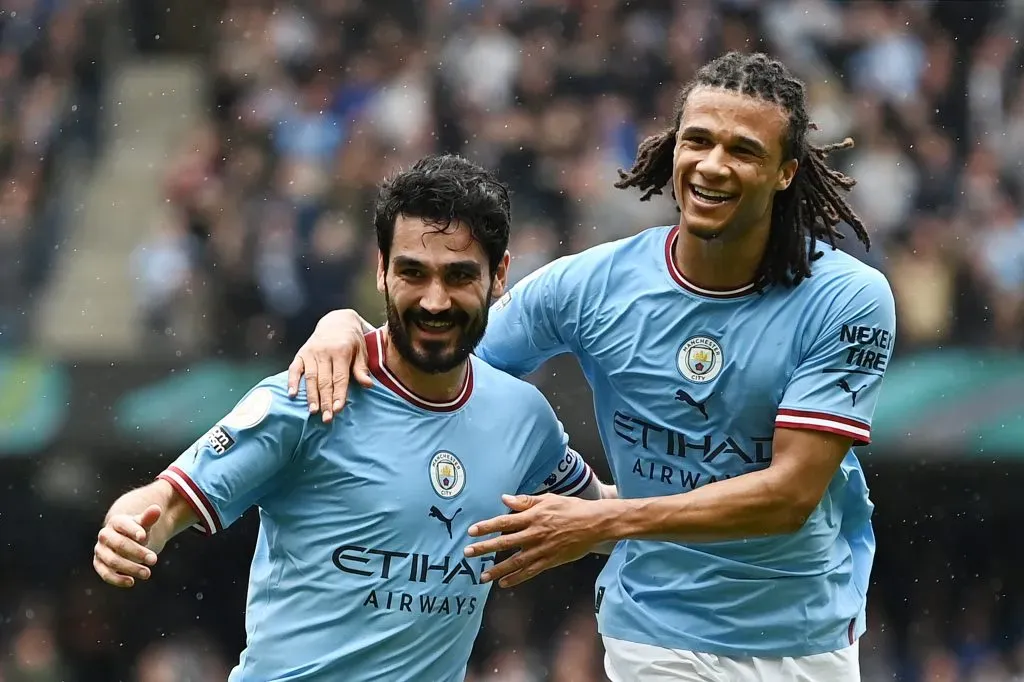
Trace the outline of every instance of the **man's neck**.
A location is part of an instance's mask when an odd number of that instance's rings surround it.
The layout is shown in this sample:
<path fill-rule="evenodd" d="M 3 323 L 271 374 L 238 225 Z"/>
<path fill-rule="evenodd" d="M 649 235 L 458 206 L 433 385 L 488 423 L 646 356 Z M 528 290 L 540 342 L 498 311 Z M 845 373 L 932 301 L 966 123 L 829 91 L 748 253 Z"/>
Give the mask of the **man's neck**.
<path fill-rule="evenodd" d="M 689 233 L 682 225 L 678 232 L 678 238 L 674 249 L 673 258 L 678 269 L 689 282 L 706 289 L 726 291 L 740 288 L 753 282 L 766 251 L 769 234 L 769 230 L 754 230 L 738 240 L 704 240 Z"/>
<path fill-rule="evenodd" d="M 412 366 L 397 350 L 385 329 L 383 336 L 384 356 L 384 364 L 399 380 L 407 388 L 422 398 L 434 402 L 445 402 L 456 399 L 464 387 L 468 365 L 468 359 L 451 370 L 441 373 L 427 373 Z"/>

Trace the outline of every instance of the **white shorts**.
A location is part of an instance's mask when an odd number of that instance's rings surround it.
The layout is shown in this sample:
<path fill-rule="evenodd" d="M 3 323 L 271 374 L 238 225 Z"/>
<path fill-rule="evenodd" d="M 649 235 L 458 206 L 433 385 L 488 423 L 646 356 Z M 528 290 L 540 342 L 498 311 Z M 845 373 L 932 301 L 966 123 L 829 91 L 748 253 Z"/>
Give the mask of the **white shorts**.
<path fill-rule="evenodd" d="M 603 637 L 606 652 L 604 661 L 606 674 L 612 682 L 860 682 L 859 659 L 859 642 L 834 652 L 798 657 L 770 658 L 731 658 L 710 654 L 671 649 Z"/>

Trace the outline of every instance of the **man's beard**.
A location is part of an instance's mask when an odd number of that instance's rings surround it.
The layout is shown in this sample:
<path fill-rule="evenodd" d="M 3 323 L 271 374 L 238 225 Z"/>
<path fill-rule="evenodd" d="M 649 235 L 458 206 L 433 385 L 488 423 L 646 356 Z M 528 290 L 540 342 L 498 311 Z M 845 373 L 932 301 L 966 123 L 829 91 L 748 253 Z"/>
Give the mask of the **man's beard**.
<path fill-rule="evenodd" d="M 466 312 L 459 309 L 451 309 L 436 315 L 430 313 L 417 306 L 411 307 L 401 314 L 396 308 L 385 288 L 386 313 L 390 339 L 401 357 L 413 367 L 423 372 L 433 374 L 446 372 L 455 368 L 468 358 L 483 337 L 486 328 L 491 297 L 489 292 L 480 314 L 472 319 Z M 418 322 L 450 322 L 457 331 L 454 342 L 426 340 L 420 340 L 419 347 L 414 346 L 411 336 L 411 330 Z"/>

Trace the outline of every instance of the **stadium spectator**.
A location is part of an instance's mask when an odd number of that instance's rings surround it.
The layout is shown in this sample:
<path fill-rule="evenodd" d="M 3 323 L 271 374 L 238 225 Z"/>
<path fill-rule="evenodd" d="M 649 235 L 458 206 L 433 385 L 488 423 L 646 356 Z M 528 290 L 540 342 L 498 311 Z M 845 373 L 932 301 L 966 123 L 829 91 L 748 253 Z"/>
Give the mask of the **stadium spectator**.
<path fill-rule="evenodd" d="M 872 2 L 842 4 L 819 0 L 705 4 L 611 3 L 557 7 L 547 2 L 430 4 L 396 1 L 371 12 L 357 3 L 318 1 L 298 4 L 226 2 L 211 56 L 212 145 L 202 182 L 177 184 L 177 201 L 186 208 L 210 200 L 222 214 L 216 219 L 181 218 L 209 245 L 199 260 L 220 265 L 209 287 L 218 310 L 235 311 L 230 334 L 217 336 L 217 351 L 240 352 L 271 349 L 293 350 L 315 319 L 341 299 L 360 301 L 361 282 L 373 273 L 359 239 L 340 256 L 324 252 L 324 229 L 336 235 L 367 228 L 366 201 L 375 182 L 389 169 L 429 151 L 457 151 L 495 167 L 514 186 L 522 238 L 517 239 L 513 272 L 517 278 L 554 257 L 632 233 L 639 226 L 676 220 L 669 201 L 623 202 L 609 189 L 638 139 L 654 130 L 671 108 L 671 84 L 686 77 L 696 65 L 729 47 L 769 48 L 789 56 L 808 83 L 814 113 L 829 136 L 852 135 L 858 146 L 837 161 L 860 180 L 852 202 L 872 229 L 873 251 L 867 255 L 850 239 L 844 246 L 892 274 L 895 263 L 920 258 L 911 247 L 915 212 L 927 211 L 958 224 L 977 203 L 989 201 L 978 187 L 1006 186 L 1012 214 L 1021 215 L 1020 115 L 1021 88 L 1015 73 L 1021 58 L 1009 23 L 996 21 L 992 8 Z M 1008 330 L 1019 321 L 1020 270 L 1015 235 L 989 220 L 980 234 L 964 235 L 969 244 L 941 247 L 943 276 L 976 280 L 980 295 L 941 324 L 941 339 L 1020 346 L 1021 338 Z M 979 340 L 974 321 L 998 298 L 1004 303 Z M 956 35 L 967 15 L 981 25 L 965 39 Z M 909 298 L 932 295 L 910 281 Z M 919 266 L 934 265 L 936 255 L 926 248 Z M 326 227 L 344 216 L 347 227 Z M 344 25 L 341 37 L 326 27 Z M 966 201 L 950 204 L 960 190 Z"/>
<path fill-rule="evenodd" d="M 84 157 L 95 150 L 100 141 L 96 122 L 100 86 L 97 46 L 84 41 L 85 31 L 95 27 L 95 13 L 82 2 L 55 3 L 42 0 L 19 0 L 5 4 L 0 17 L 0 348 L 18 346 L 26 342 L 33 308 L 29 300 L 46 280 L 50 259 L 61 236 L 63 225 L 58 208 L 62 197 L 57 182 L 59 159 L 73 147 Z"/>

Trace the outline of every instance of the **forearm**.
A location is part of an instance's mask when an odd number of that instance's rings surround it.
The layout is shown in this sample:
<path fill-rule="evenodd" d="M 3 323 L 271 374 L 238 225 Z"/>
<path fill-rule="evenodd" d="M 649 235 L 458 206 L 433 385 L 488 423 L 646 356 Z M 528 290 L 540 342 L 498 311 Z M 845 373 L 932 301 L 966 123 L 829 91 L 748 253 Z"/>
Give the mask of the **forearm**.
<path fill-rule="evenodd" d="M 769 468 L 707 485 L 686 493 L 650 498 L 603 500 L 599 502 L 604 508 L 602 516 L 605 540 L 648 539 L 687 542 L 713 542 L 790 533 L 802 527 L 809 512 L 806 501 L 795 499 L 785 485 L 784 477 Z"/>
<path fill-rule="evenodd" d="M 159 480 L 151 484 L 131 491 L 118 498 L 107 512 L 103 523 L 108 522 L 111 517 L 122 514 L 133 516 L 139 515 L 152 505 L 161 506 L 162 514 L 150 530 L 146 545 L 159 553 L 168 541 L 198 520 L 189 506 L 173 489 L 167 481 Z"/>

